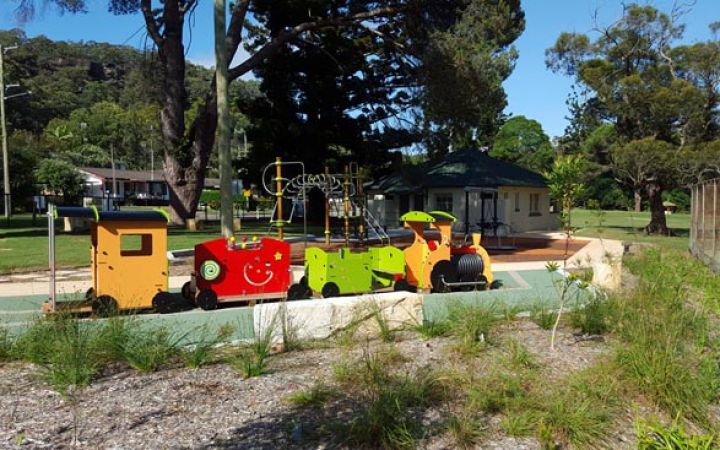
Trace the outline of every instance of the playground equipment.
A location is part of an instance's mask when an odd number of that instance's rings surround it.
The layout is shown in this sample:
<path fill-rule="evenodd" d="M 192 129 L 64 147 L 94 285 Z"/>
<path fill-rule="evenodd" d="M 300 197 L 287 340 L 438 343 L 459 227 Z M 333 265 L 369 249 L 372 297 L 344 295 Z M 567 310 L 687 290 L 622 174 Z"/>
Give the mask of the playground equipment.
<path fill-rule="evenodd" d="M 318 248 L 307 248 L 305 252 L 305 275 L 309 289 L 314 293 L 319 293 L 324 297 L 333 297 L 341 295 L 370 292 L 395 287 L 402 289 L 406 287 L 402 284 L 396 284 L 404 278 L 405 268 L 405 263 L 402 251 L 392 246 L 370 248 L 364 252 L 353 252 L 348 248 L 343 248 L 335 252 L 328 252 Z"/>
<path fill-rule="evenodd" d="M 278 239 L 264 238 L 249 245 L 244 241 L 237 245 L 233 239 L 220 238 L 195 245 L 194 271 L 189 282 L 183 286 L 183 296 L 193 301 L 204 310 L 211 310 L 217 308 L 218 303 L 248 301 L 253 305 L 256 300 L 271 299 L 287 299 L 291 279 L 290 266 L 290 247 L 288 243 Z"/>
<path fill-rule="evenodd" d="M 406 267 L 406 281 L 408 285 L 420 290 L 432 290 L 436 292 L 444 292 L 452 290 L 473 290 L 499 287 L 492 274 L 490 258 L 480 244 L 480 234 L 475 233 L 472 237 L 473 245 L 452 246 L 452 223 L 456 221 L 455 217 L 443 211 L 433 211 L 428 214 L 420 211 L 411 211 L 400 217 L 405 226 L 414 232 L 414 241 L 404 252 Z M 428 240 L 425 235 L 425 229 L 428 225 L 439 232 L 440 240 Z"/>
<path fill-rule="evenodd" d="M 153 307 L 159 312 L 171 311 L 174 302 L 168 290 L 167 231 L 168 217 L 163 210 L 141 211 L 99 211 L 94 207 L 55 207 L 49 204 L 48 213 L 50 281 L 50 298 L 43 306 L 44 312 L 55 312 L 61 309 L 77 312 L 92 312 L 102 315 L 115 311 L 148 309 Z M 84 301 L 58 303 L 56 299 L 55 278 L 55 239 L 54 220 L 60 217 L 84 218 L 91 220 L 91 264 L 92 286 L 87 292 Z"/>

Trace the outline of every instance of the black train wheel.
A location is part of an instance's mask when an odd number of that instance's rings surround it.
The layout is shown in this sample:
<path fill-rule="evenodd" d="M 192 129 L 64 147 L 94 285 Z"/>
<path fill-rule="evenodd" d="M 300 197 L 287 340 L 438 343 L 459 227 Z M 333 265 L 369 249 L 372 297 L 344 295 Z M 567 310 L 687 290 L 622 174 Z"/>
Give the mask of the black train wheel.
<path fill-rule="evenodd" d="M 307 299 L 311 297 L 312 293 L 308 286 L 301 283 L 295 283 L 289 287 L 287 296 L 288 300 L 296 300 Z"/>
<path fill-rule="evenodd" d="M 401 279 L 397 281 L 396 281 L 393 287 L 394 291 L 402 291 L 413 292 L 415 291 L 414 287 L 412 287 L 406 279 Z"/>
<path fill-rule="evenodd" d="M 174 308 L 174 300 L 173 295 L 168 292 L 159 292 L 152 298 L 152 304 L 154 308 L 157 313 L 164 314 L 172 312 Z"/>
<path fill-rule="evenodd" d="M 321 291 L 323 298 L 336 297 L 340 295 L 340 291 L 338 286 L 336 283 L 332 282 L 327 282 L 323 287 Z"/>
<path fill-rule="evenodd" d="M 208 289 L 204 289 L 199 292 L 196 299 L 196 304 L 204 310 L 212 310 L 216 309 L 218 305 L 218 301 L 217 296 L 214 291 Z"/>
<path fill-rule="evenodd" d="M 192 287 L 192 283 L 193 282 L 189 281 L 185 283 L 184 283 L 181 289 L 181 293 L 183 297 L 184 298 L 189 301 L 195 300 L 194 299 L 194 297 L 195 293 Z"/>
<path fill-rule="evenodd" d="M 92 310 L 95 315 L 102 317 L 109 317 L 115 315 L 119 312 L 118 302 L 111 296 L 107 295 L 101 295 L 94 300 L 92 304 Z"/>
<path fill-rule="evenodd" d="M 451 288 L 444 283 L 453 283 L 457 281 L 457 272 L 453 264 L 447 260 L 437 262 L 432 270 L 430 278 L 433 292 L 449 292 Z"/>

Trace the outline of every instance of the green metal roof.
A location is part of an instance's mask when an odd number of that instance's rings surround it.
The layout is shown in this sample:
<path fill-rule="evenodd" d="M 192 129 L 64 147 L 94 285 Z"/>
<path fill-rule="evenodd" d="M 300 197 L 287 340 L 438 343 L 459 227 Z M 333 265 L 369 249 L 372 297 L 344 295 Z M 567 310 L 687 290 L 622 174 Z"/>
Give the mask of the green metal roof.
<path fill-rule="evenodd" d="M 407 193 L 414 192 L 429 188 L 465 187 L 485 187 L 496 188 L 500 186 L 531 187 L 546 187 L 546 180 L 542 175 L 523 168 L 517 165 L 490 157 L 487 153 L 472 149 L 450 152 L 442 160 L 428 162 L 414 167 L 406 167 L 401 171 L 381 178 L 367 186 L 367 190 L 389 193 Z"/>

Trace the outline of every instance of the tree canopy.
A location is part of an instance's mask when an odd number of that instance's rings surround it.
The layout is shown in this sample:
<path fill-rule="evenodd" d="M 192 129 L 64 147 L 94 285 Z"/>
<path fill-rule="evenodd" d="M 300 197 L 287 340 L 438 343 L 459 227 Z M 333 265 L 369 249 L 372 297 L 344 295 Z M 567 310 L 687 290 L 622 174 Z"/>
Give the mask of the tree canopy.
<path fill-rule="evenodd" d="M 718 65 L 713 63 L 720 57 L 720 48 L 716 40 L 685 47 L 674 45 L 683 34 L 684 26 L 680 23 L 681 13 L 676 9 L 666 14 L 649 5 L 629 4 L 624 6 L 622 17 L 607 27 L 596 26 L 596 39 L 581 33 L 561 33 L 553 47 L 546 51 L 548 68 L 573 78 L 589 97 L 586 103 L 571 99 L 574 124 L 566 141 L 578 151 L 586 150 L 600 166 L 612 166 L 618 175 L 628 182 L 635 194 L 637 204 L 643 193 L 648 199 L 652 213 L 652 219 L 646 230 L 651 233 L 667 233 L 661 199 L 663 191 L 677 186 L 677 173 L 668 174 L 666 165 L 661 163 L 687 146 L 696 146 L 718 137 Z"/>
<path fill-rule="evenodd" d="M 497 158 L 512 162 L 531 170 L 541 173 L 549 169 L 552 163 L 554 152 L 550 139 L 544 132 L 540 123 L 521 115 L 510 118 L 504 123 L 495 137 L 490 155 Z"/>

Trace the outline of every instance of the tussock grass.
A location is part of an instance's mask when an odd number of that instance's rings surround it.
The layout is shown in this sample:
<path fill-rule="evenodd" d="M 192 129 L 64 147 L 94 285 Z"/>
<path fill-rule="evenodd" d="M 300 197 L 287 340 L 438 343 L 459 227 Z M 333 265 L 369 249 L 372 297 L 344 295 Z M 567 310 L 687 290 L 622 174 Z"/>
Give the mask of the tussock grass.
<path fill-rule="evenodd" d="M 494 305 L 486 306 L 478 306 L 452 305 L 448 310 L 448 320 L 451 332 L 456 338 L 456 344 L 452 347 L 460 354 L 471 356 L 476 355 L 492 342 L 493 338 L 491 334 L 492 328 L 502 319 Z"/>
<path fill-rule="evenodd" d="M 210 334 L 210 338 L 204 338 L 193 343 L 191 349 L 183 352 L 182 357 L 184 363 L 187 367 L 197 369 L 213 361 L 215 357 L 215 347 L 227 341 L 234 331 L 234 327 L 227 325 L 223 325 L 214 335 Z M 207 331 L 204 327 L 202 331 Z M 204 337 L 206 332 L 202 332 Z"/>
<path fill-rule="evenodd" d="M 10 360 L 14 359 L 14 352 L 15 340 L 9 333 L 6 329 L 0 327 L 0 362 L 10 361 Z"/>
<path fill-rule="evenodd" d="M 426 320 L 421 323 L 415 324 L 412 328 L 421 338 L 426 339 L 431 339 L 431 338 L 448 336 L 450 334 L 451 328 L 449 321 L 437 320 L 438 321 Z"/>
<path fill-rule="evenodd" d="M 272 344 L 273 335 L 276 327 L 278 317 L 274 317 L 255 337 L 250 345 L 242 346 L 236 354 L 230 357 L 229 364 L 241 373 L 244 378 L 249 378 L 263 375 L 266 371 L 267 357 L 269 356 Z"/>
<path fill-rule="evenodd" d="M 428 369 L 422 369 L 412 372 L 401 372 L 395 369 L 406 359 L 395 346 L 389 345 L 374 351 L 366 347 L 360 356 L 353 359 L 345 358 L 333 367 L 335 378 L 341 385 L 341 390 L 357 404 L 362 405 L 352 419 L 347 423 L 340 425 L 337 432 L 343 442 L 353 448 L 359 447 L 393 449 L 415 448 L 417 437 L 422 434 L 422 427 L 417 413 L 427 407 L 440 403 L 446 396 L 446 386 L 441 376 Z"/>
<path fill-rule="evenodd" d="M 557 319 L 557 313 L 552 310 L 549 306 L 542 304 L 536 304 L 531 308 L 530 315 L 530 319 L 541 328 L 544 330 L 551 330 L 553 327 Z"/>
<path fill-rule="evenodd" d="M 456 447 L 461 448 L 473 448 L 480 440 L 484 436 L 484 432 L 487 427 L 481 419 L 467 414 L 456 414 L 449 417 L 446 424 L 448 431 L 453 438 Z"/>
<path fill-rule="evenodd" d="M 691 272 L 695 265 L 684 256 L 671 252 L 648 249 L 638 257 L 630 260 L 628 265 L 638 277 L 637 288 L 631 293 L 612 299 L 614 310 L 614 330 L 621 342 L 617 349 L 615 362 L 622 370 L 623 375 L 645 395 L 673 417 L 680 416 L 692 420 L 709 427 L 708 416 L 708 406 L 718 399 L 720 392 L 720 368 L 717 363 L 719 356 L 717 339 L 711 336 L 704 296 L 691 303 L 688 298 L 688 285 L 697 279 L 697 274 Z M 710 290 L 707 297 L 711 297 L 716 293 Z M 705 276 L 714 277 L 706 269 Z M 705 288 L 711 284 L 703 281 Z"/>
<path fill-rule="evenodd" d="M 287 401 L 295 407 L 317 407 L 321 406 L 333 398 L 337 397 L 339 394 L 337 389 L 322 383 L 316 383 L 306 389 L 295 391 L 287 396 Z"/>
<path fill-rule="evenodd" d="M 677 420 L 668 426 L 666 426 L 653 419 L 651 420 L 640 420 L 636 422 L 636 433 L 638 437 L 638 450 L 660 450 L 667 449 L 690 450 L 707 450 L 716 448 L 717 438 L 716 434 L 703 434 L 691 435 L 686 432 L 684 427 Z"/>
<path fill-rule="evenodd" d="M 141 372 L 152 372 L 156 371 L 180 354 L 180 343 L 183 337 L 175 334 L 164 328 L 150 329 L 145 329 L 139 328 L 139 331 L 132 333 L 122 347 L 123 357 L 129 366 Z"/>

